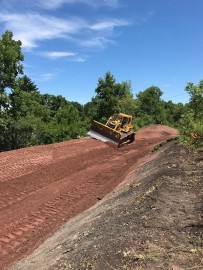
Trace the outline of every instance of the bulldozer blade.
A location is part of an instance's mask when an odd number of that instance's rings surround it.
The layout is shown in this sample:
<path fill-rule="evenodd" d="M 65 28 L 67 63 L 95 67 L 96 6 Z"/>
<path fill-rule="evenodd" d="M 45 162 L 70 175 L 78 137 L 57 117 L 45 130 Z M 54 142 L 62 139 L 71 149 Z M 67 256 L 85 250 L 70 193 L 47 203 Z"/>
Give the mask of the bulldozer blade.
<path fill-rule="evenodd" d="M 120 143 L 121 133 L 112 129 L 111 128 L 96 121 L 93 121 L 89 132 L 87 134 L 91 137 L 104 142 L 112 142 L 118 145 Z"/>
<path fill-rule="evenodd" d="M 106 137 L 91 130 L 87 133 L 91 138 L 93 138 L 99 140 L 103 142 L 111 142 L 115 144 L 119 144 L 118 143 L 108 138 L 106 138 Z"/>

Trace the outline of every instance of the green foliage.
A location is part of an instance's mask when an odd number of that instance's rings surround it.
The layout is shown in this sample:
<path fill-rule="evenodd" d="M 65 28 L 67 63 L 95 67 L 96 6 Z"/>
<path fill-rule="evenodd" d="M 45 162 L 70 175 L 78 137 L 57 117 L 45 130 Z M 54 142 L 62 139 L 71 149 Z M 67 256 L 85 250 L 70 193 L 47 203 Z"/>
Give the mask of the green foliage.
<path fill-rule="evenodd" d="M 10 126 L 11 119 L 9 118 L 5 112 L 2 112 L 0 116 L 0 152 L 2 151 L 9 150 L 11 149 L 10 144 L 10 137 L 11 133 Z"/>
<path fill-rule="evenodd" d="M 166 112 L 164 106 L 164 102 L 161 100 L 162 92 L 159 88 L 155 86 L 151 86 L 144 91 L 137 94 L 137 102 L 136 100 L 137 106 L 137 115 L 139 123 L 139 126 L 142 127 L 143 125 L 154 124 L 165 124 L 166 122 Z"/>
<path fill-rule="evenodd" d="M 25 75 L 26 76 L 20 77 L 18 77 L 15 81 L 15 83 L 13 89 L 18 90 L 20 90 L 24 92 L 33 92 L 38 91 L 38 90 L 37 86 L 33 83 L 31 79 Z"/>
<path fill-rule="evenodd" d="M 87 129 L 85 126 L 85 121 L 83 117 L 82 120 L 80 114 L 78 111 L 73 105 L 72 103 L 68 103 L 66 106 L 62 106 L 55 115 L 54 120 L 56 122 L 59 131 L 57 135 L 57 140 L 59 141 L 78 138 L 86 135 L 87 131 Z"/>
<path fill-rule="evenodd" d="M 190 100 L 189 105 L 191 109 L 192 109 L 194 113 L 194 119 L 203 118 L 203 80 L 201 80 L 198 85 L 194 85 L 193 83 L 188 83 L 185 89 L 189 94 L 190 96 Z"/>
<path fill-rule="evenodd" d="M 6 88 L 11 88 L 14 86 L 15 82 L 16 79 L 19 74 L 23 74 L 23 66 L 21 62 L 24 58 L 23 54 L 21 52 L 21 41 L 17 41 L 13 40 L 13 36 L 12 32 L 8 31 L 7 31 L 2 35 L 2 39 L 0 39 L 0 110 L 5 104 L 2 94 L 4 93 Z"/>
<path fill-rule="evenodd" d="M 84 113 L 90 120 L 91 123 L 91 120 L 95 120 L 98 119 L 97 112 L 98 102 L 96 98 L 92 98 L 92 100 L 91 101 L 86 103 L 84 106 Z"/>
<path fill-rule="evenodd" d="M 181 103 L 175 104 L 171 101 L 167 101 L 169 102 L 164 102 L 164 106 L 166 118 L 166 124 L 167 124 L 171 125 L 175 127 L 179 127 L 179 123 L 182 118 L 186 113 L 187 111 L 186 106 Z"/>
<path fill-rule="evenodd" d="M 193 142 L 191 143 L 196 147 L 198 148 L 203 147 L 203 120 L 197 120 L 195 124 L 193 129 L 195 134 L 198 134 L 199 138 L 192 138 Z"/>
<path fill-rule="evenodd" d="M 37 116 L 41 117 L 41 113 L 43 116 L 46 109 L 40 104 L 41 98 L 40 93 L 36 91 L 34 92 L 29 92 L 21 91 L 23 90 L 17 88 L 13 90 L 9 97 L 10 97 L 10 104 L 11 106 L 10 113 L 13 117 L 13 118 L 17 119 L 20 117 L 25 117 L 26 115 L 33 114 Z"/>
<path fill-rule="evenodd" d="M 133 97 L 131 86 L 131 83 L 129 82 L 122 82 L 121 85 L 122 86 L 124 90 L 124 94 L 118 99 L 118 105 L 117 103 L 118 108 L 118 112 L 120 112 L 134 116 L 135 116 L 136 112 L 136 102 L 134 98 Z"/>
<path fill-rule="evenodd" d="M 189 103 L 185 106 L 185 112 L 184 116 L 180 122 L 179 128 L 180 132 L 180 134 L 179 138 L 181 143 L 187 144 L 191 146 L 198 147 L 203 147 L 203 80 L 201 80 L 198 85 L 194 85 L 193 83 L 188 83 L 185 89 L 189 94 L 190 95 L 190 99 Z M 197 137 L 191 135 L 192 133 L 197 135 Z"/>
<path fill-rule="evenodd" d="M 41 95 L 41 102 L 43 106 L 50 110 L 52 118 L 53 117 L 54 117 L 59 109 L 61 107 L 67 105 L 68 102 L 67 102 L 65 98 L 60 95 L 56 96 L 48 94 L 43 94 L 45 95 Z"/>
<path fill-rule="evenodd" d="M 74 101 L 70 102 L 70 104 L 74 105 L 73 106 L 77 111 L 80 117 L 80 118 L 85 120 L 86 116 L 85 113 L 84 106 L 77 102 L 72 102 Z"/>
<path fill-rule="evenodd" d="M 179 130 L 180 132 L 179 141 L 184 144 L 196 147 L 203 147 L 203 119 L 201 119 L 195 120 L 194 115 L 194 113 L 191 109 L 182 119 L 180 122 Z M 192 133 L 196 134 L 199 137 L 195 138 L 193 135 L 192 137 Z"/>
<path fill-rule="evenodd" d="M 131 84 L 128 82 L 117 83 L 113 75 L 108 71 L 103 78 L 99 78 L 97 86 L 95 90 L 96 96 L 92 98 L 91 102 L 87 103 L 84 109 L 87 114 L 87 116 L 98 121 L 105 122 L 109 117 L 115 113 L 122 111 L 123 113 L 127 113 L 134 112 L 134 103 L 133 96 L 131 92 Z"/>

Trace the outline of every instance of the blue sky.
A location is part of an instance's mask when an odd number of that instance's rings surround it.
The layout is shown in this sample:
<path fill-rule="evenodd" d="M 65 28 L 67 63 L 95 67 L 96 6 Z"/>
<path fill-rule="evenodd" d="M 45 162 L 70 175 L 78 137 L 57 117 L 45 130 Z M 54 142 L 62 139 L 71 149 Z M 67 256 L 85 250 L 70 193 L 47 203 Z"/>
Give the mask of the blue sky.
<path fill-rule="evenodd" d="M 184 90 L 187 82 L 199 83 L 203 76 L 203 0 L 48 0 L 0 0 L 0 30 L 1 36 L 6 30 L 11 30 L 14 34 L 14 39 L 22 41 L 22 50 L 25 57 L 24 64 L 25 74 L 32 79 L 42 93 L 47 93 L 64 96 L 68 101 L 77 101 L 83 104 L 91 100 L 94 95 L 99 77 L 103 77 L 108 70 L 113 74 L 117 82 L 131 81 L 134 97 L 140 91 L 144 90 L 153 85 L 158 86 L 164 93 L 162 97 L 165 101 L 171 100 L 175 102 L 187 102 L 189 97 Z"/>

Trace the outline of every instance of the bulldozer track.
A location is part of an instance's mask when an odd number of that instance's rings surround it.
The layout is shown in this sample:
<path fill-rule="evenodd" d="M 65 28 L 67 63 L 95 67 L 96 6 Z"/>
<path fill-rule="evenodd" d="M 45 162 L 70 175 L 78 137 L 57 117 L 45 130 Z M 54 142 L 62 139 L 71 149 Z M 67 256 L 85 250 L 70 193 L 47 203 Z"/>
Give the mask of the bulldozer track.
<path fill-rule="evenodd" d="M 6 269 L 17 260 L 28 254 L 41 243 L 57 230 L 61 225 L 72 217 L 90 207 L 120 184 L 125 177 L 135 168 L 140 159 L 148 155 L 154 144 L 177 136 L 176 130 L 163 126 L 153 126 L 142 130 L 136 135 L 137 141 L 121 149 L 116 149 L 98 141 L 87 138 L 65 142 L 57 144 L 27 148 L 3 153 L 0 153 L 0 265 L 0 269 Z M 145 137 L 151 131 L 151 138 L 145 141 Z M 163 134 L 163 131 L 168 131 L 168 133 Z"/>

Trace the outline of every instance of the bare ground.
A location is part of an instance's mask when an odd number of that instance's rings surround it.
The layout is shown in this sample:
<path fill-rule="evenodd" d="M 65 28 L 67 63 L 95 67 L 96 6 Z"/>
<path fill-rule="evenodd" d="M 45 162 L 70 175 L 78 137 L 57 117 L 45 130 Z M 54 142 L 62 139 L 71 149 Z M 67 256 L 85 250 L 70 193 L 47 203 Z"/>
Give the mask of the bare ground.
<path fill-rule="evenodd" d="M 14 266 L 11 270 L 66 270 L 70 269 L 87 270 L 117 270 L 124 269 L 131 270 L 152 269 L 174 270 L 203 269 L 202 228 L 202 191 L 203 169 L 203 150 L 193 150 L 180 146 L 175 140 L 159 148 L 156 154 L 156 158 L 150 161 L 129 177 L 126 183 L 85 212 L 72 219 L 67 223 L 51 238 L 46 241 L 30 256 Z"/>
<path fill-rule="evenodd" d="M 152 154 L 151 150 L 161 142 L 171 140 L 177 136 L 176 131 L 166 126 L 151 126 L 138 131 L 135 143 L 121 149 L 116 149 L 100 142 L 89 139 L 76 140 L 53 145 L 29 148 L 0 154 L 0 269 L 5 269 L 19 259 L 28 255 L 35 248 L 64 224 L 60 231 L 46 241 L 27 258 L 14 265 L 11 269 L 20 270 L 47 269 L 51 270 L 58 269 L 148 269 L 201 269 L 202 265 L 201 257 L 202 247 L 201 193 L 203 172 L 202 167 L 203 160 L 201 151 L 197 152 L 183 148 L 172 141 Z M 111 195 L 105 196 L 114 189 Z M 87 211 L 83 211 L 94 205 Z"/>

